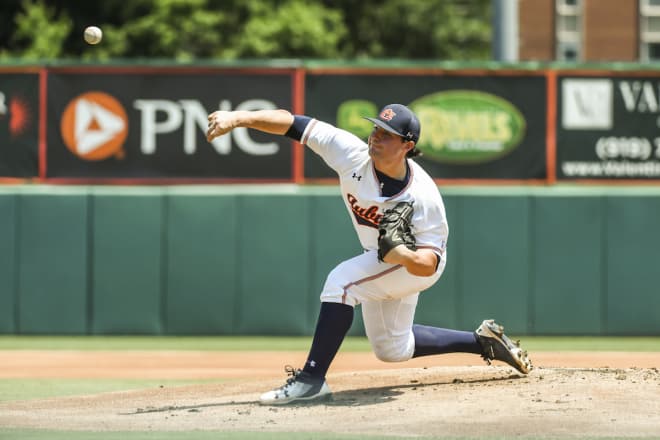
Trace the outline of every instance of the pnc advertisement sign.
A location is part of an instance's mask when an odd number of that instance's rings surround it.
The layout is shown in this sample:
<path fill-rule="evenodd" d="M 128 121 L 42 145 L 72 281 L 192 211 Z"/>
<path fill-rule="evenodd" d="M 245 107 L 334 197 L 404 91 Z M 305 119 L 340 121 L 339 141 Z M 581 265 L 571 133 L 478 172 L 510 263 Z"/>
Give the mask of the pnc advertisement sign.
<path fill-rule="evenodd" d="M 159 178 L 256 180 L 260 179 L 291 180 L 293 175 L 291 143 L 285 138 L 240 128 L 209 143 L 205 137 L 208 114 L 216 110 L 253 110 L 291 107 L 291 79 L 289 74 L 206 73 L 202 74 L 84 74 L 55 72 L 49 75 L 48 118 L 54 122 L 48 125 L 47 178 L 69 178 L 144 179 Z"/>
<path fill-rule="evenodd" d="M 391 103 L 401 103 L 410 107 L 418 116 L 421 126 L 421 135 L 417 146 L 422 153 L 421 157 L 415 158 L 434 178 L 443 179 L 459 178 L 482 179 L 545 179 L 547 175 L 545 152 L 546 134 L 546 81 L 544 76 L 471 76 L 467 74 L 459 76 L 419 75 L 340 75 L 311 73 L 306 77 L 306 108 L 309 115 L 328 121 L 366 140 L 372 129 L 372 124 L 363 117 L 377 115 L 380 108 Z M 314 154 L 305 153 L 305 176 L 311 178 L 335 176 Z"/>

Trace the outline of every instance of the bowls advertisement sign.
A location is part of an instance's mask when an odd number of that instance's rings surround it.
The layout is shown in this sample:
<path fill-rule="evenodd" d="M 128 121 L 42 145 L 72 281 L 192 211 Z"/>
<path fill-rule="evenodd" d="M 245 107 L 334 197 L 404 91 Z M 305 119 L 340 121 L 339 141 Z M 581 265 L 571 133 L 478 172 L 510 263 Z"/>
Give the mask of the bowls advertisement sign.
<path fill-rule="evenodd" d="M 520 145 L 525 129 L 525 119 L 518 109 L 507 101 L 491 94 L 466 90 L 440 92 L 422 97 L 412 102 L 409 107 L 418 115 L 421 126 L 425 128 L 417 145 L 426 159 L 449 164 L 473 164 L 490 162 L 507 154 Z"/>
<path fill-rule="evenodd" d="M 390 103 L 406 104 L 420 119 L 421 133 L 417 146 L 423 155 L 415 158 L 435 179 L 543 179 L 547 178 L 546 153 L 546 79 L 542 76 L 470 76 L 466 74 L 460 76 L 418 75 L 353 75 L 309 74 L 306 79 L 306 114 L 333 123 L 366 141 L 374 125 L 363 118 L 376 116 L 381 108 Z M 334 177 L 332 173 L 318 157 L 308 151 L 305 155 L 305 176 L 310 178 Z"/>

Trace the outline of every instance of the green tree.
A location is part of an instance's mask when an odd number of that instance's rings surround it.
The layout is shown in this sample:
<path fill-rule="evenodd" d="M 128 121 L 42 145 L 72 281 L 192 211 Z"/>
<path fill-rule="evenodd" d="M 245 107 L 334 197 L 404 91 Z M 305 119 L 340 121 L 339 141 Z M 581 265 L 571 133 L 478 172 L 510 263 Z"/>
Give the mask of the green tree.
<path fill-rule="evenodd" d="M 0 13 L 7 23 L 0 27 L 0 57 L 47 60 L 66 58 L 91 60 L 160 58 L 184 61 L 203 59 L 292 58 L 349 59 L 390 58 L 448 60 L 477 60 L 490 58 L 490 28 L 491 0 L 300 0 L 105 0 L 97 2 L 86 0 L 48 0 L 48 6 L 41 0 L 4 0 L 0 5 Z M 104 33 L 103 42 L 90 48 L 82 39 L 83 29 L 89 25 L 98 25 Z"/>
<path fill-rule="evenodd" d="M 56 14 L 55 8 L 47 6 L 42 0 L 35 1 L 25 0 L 22 3 L 22 11 L 18 12 L 14 19 L 14 31 L 10 38 L 6 48 L 0 49 L 0 58 L 14 57 L 26 60 L 54 59 L 60 56 L 64 51 L 63 43 L 72 30 L 72 21 L 66 13 Z"/>
<path fill-rule="evenodd" d="M 348 15 L 350 36 L 346 43 L 349 47 L 348 52 L 359 58 L 384 58 L 457 60 L 486 59 L 490 58 L 490 47 L 491 33 L 490 26 L 491 0 L 388 0 L 379 4 L 371 0 L 354 5 L 353 0 L 340 0 L 344 8 L 353 8 L 354 14 Z"/>
<path fill-rule="evenodd" d="M 103 26 L 108 42 L 84 53 L 84 57 L 104 59 L 113 58 L 169 58 L 180 61 L 188 61 L 197 58 L 205 58 L 213 56 L 217 48 L 222 46 L 223 33 L 218 32 L 224 22 L 225 15 L 220 11 L 213 11 L 208 8 L 207 0 L 159 0 L 150 2 L 153 7 L 145 14 L 130 18 L 121 25 L 108 24 Z"/>
<path fill-rule="evenodd" d="M 343 55 L 339 49 L 339 44 L 347 35 L 347 29 L 343 22 L 343 15 L 342 11 L 327 7 L 320 3 L 304 2 L 293 0 L 289 0 L 267 9 L 260 7 L 247 17 L 242 33 L 233 39 L 233 50 L 227 52 L 232 57 L 247 57 L 266 58 L 270 57 L 289 58 L 319 57 L 326 58 L 335 58 Z"/>

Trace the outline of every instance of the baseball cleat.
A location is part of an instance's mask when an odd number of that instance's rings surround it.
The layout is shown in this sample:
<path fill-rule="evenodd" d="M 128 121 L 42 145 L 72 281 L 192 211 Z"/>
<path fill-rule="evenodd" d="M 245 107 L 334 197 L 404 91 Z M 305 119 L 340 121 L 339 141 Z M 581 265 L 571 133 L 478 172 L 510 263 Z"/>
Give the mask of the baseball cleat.
<path fill-rule="evenodd" d="M 492 320 L 484 320 L 475 332 L 477 339 L 481 346 L 483 351 L 482 356 L 490 366 L 492 360 L 498 360 L 504 362 L 513 367 L 523 374 L 528 374 L 533 367 L 526 351 L 523 351 L 520 347 L 519 341 L 514 342 L 504 334 L 504 328 Z"/>
<path fill-rule="evenodd" d="M 285 370 L 290 377 L 288 378 L 283 386 L 265 393 L 260 396 L 260 403 L 267 405 L 276 405 L 285 404 L 296 401 L 305 401 L 319 398 L 325 396 L 329 396 L 331 392 L 325 380 L 318 380 L 300 369 L 295 369 L 290 366 L 286 366 Z"/>

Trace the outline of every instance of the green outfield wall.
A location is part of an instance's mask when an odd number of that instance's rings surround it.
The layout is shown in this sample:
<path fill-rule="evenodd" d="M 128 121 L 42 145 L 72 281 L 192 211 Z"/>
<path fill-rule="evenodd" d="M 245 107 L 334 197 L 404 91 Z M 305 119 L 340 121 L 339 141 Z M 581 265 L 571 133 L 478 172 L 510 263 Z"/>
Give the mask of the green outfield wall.
<path fill-rule="evenodd" d="M 337 263 L 361 251 L 336 186 L 216 186 L 130 187 L 17 185 L 0 187 L 0 334 L 109 334 L 310 335 L 314 329 L 324 277 Z M 551 187 L 442 187 L 450 225 L 447 269 L 438 284 L 421 295 L 416 322 L 472 330 L 482 319 L 494 317 L 505 324 L 509 333 L 537 335 L 660 335 L 660 187 L 566 187 L 559 185 Z M 363 335 L 359 312 L 350 334 Z"/>

